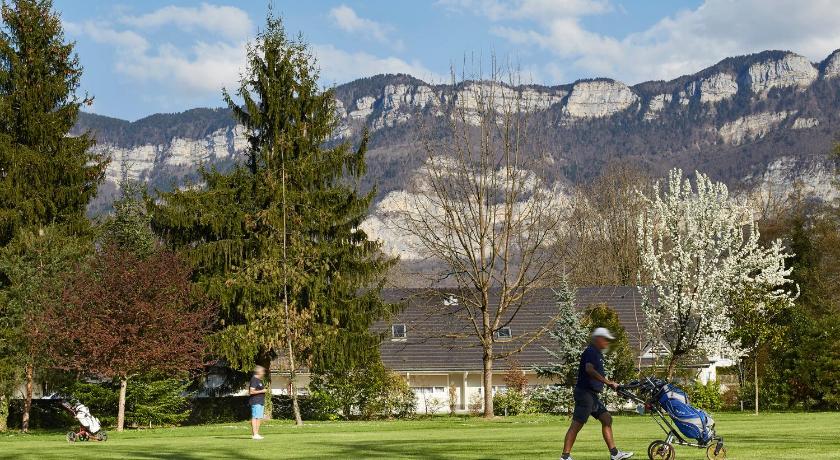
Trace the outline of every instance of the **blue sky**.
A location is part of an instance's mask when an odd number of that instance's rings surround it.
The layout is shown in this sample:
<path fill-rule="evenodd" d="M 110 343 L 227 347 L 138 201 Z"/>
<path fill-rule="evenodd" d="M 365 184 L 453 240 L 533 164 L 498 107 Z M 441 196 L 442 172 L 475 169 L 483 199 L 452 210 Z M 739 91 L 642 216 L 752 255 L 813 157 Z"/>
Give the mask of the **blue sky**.
<path fill-rule="evenodd" d="M 840 46 L 840 9 L 835 0 L 354 0 L 274 0 L 274 5 L 291 33 L 301 32 L 319 60 L 324 85 L 332 85 L 379 73 L 408 73 L 430 82 L 445 80 L 451 66 L 463 61 L 464 55 L 495 55 L 518 62 L 526 79 L 536 83 L 559 84 L 589 77 L 612 77 L 630 84 L 653 79 L 667 79 L 702 69 L 727 56 L 772 49 L 788 49 L 818 61 Z M 174 112 L 202 106 L 221 106 L 220 88 L 234 86 L 242 66 L 245 45 L 265 19 L 267 0 L 226 1 L 120 0 L 55 0 L 55 7 L 61 12 L 68 38 L 77 41 L 77 50 L 86 71 L 81 89 L 96 96 L 93 112 L 133 120 L 156 112 Z"/>

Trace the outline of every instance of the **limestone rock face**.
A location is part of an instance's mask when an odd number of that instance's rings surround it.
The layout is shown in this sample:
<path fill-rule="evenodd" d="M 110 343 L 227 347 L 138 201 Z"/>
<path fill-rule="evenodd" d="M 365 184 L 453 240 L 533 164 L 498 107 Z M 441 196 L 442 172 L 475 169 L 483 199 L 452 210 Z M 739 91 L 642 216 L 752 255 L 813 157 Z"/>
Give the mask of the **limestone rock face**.
<path fill-rule="evenodd" d="M 814 127 L 819 126 L 820 122 L 819 119 L 813 118 L 806 118 L 800 117 L 795 120 L 792 126 L 792 129 L 806 129 Z"/>
<path fill-rule="evenodd" d="M 385 127 L 391 127 L 409 120 L 411 116 L 411 112 L 418 109 L 423 109 L 429 106 L 439 106 L 439 100 L 434 92 L 430 87 L 422 85 L 417 86 L 404 84 L 390 84 L 385 86 L 381 99 L 382 111 L 378 118 L 374 119 L 371 124 L 371 129 L 376 130 Z M 368 102 L 373 105 L 375 102 Z"/>
<path fill-rule="evenodd" d="M 740 118 L 731 122 L 725 124 L 718 130 L 719 134 L 724 141 L 731 144 L 740 144 L 746 141 L 761 138 L 787 118 L 795 114 L 795 112 L 782 111 L 777 113 L 768 112 L 764 112 Z"/>
<path fill-rule="evenodd" d="M 624 110 L 639 100 L 631 89 L 621 82 L 604 80 L 578 82 L 574 85 L 568 97 L 564 111 L 567 115 L 576 118 L 595 118 L 608 116 Z"/>
<path fill-rule="evenodd" d="M 129 179 L 136 180 L 148 180 L 150 175 L 157 169 L 165 168 L 172 169 L 181 173 L 192 172 L 202 164 L 210 164 L 233 159 L 244 152 L 249 146 L 242 126 L 237 126 L 231 129 L 220 129 L 201 139 L 172 138 L 169 143 L 157 145 L 146 144 L 131 148 L 126 148 L 105 144 L 94 146 L 94 151 L 105 153 L 112 159 L 106 170 L 106 179 L 118 186 L 122 177 L 123 167 Z"/>
<path fill-rule="evenodd" d="M 771 59 L 751 65 L 742 77 L 744 83 L 755 93 L 762 93 L 772 88 L 781 87 L 807 87 L 817 79 L 819 71 L 804 57 L 793 53 L 789 53 L 779 59 Z"/>
<path fill-rule="evenodd" d="M 831 54 L 823 63 L 822 68 L 822 77 L 827 79 L 832 78 L 840 77 L 840 48 Z"/>
<path fill-rule="evenodd" d="M 646 120 L 652 120 L 658 117 L 659 113 L 668 105 L 672 102 L 673 98 L 673 94 L 659 94 L 654 96 L 651 99 L 649 103 L 648 108 L 644 116 Z"/>
<path fill-rule="evenodd" d="M 699 94 L 699 99 L 701 103 L 713 103 L 733 97 L 738 92 L 738 86 L 735 77 L 727 73 L 718 73 L 709 77 L 690 83 L 692 96 Z"/>
<path fill-rule="evenodd" d="M 376 98 L 369 96 L 365 96 L 360 98 L 355 101 L 355 109 L 349 113 L 349 117 L 353 119 L 361 119 L 365 118 L 370 115 L 373 111 L 374 103 L 376 102 Z"/>

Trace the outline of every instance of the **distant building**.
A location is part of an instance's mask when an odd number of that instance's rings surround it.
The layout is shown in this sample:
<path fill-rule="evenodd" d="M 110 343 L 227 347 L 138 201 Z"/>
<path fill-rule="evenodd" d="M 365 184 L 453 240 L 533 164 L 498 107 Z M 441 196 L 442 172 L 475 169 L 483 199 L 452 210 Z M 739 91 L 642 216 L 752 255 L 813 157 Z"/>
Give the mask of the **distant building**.
<path fill-rule="evenodd" d="M 456 411 L 468 411 L 471 405 L 483 405 L 483 373 L 482 350 L 468 317 L 467 306 L 460 304 L 451 289 L 390 289 L 382 292 L 386 301 L 404 304 L 404 308 L 391 319 L 374 324 L 374 329 L 382 335 L 381 358 L 387 367 L 405 377 L 417 397 L 418 413 L 449 411 L 450 387 L 455 398 Z M 605 304 L 615 310 L 627 334 L 630 347 L 636 354 L 637 366 L 641 369 L 651 366 L 656 360 L 667 356 L 667 347 L 645 343 L 643 339 L 644 324 L 643 299 L 637 287 L 627 286 L 577 288 L 576 293 L 577 308 L 582 311 L 591 306 Z M 533 290 L 521 310 L 498 334 L 496 348 L 499 352 L 523 347 L 524 338 L 550 325 L 557 313 L 556 295 L 552 288 Z M 549 385 L 551 381 L 537 376 L 532 367 L 552 363 L 552 356 L 546 351 L 555 345 L 546 333 L 512 356 L 524 372 L 530 386 Z M 694 370 L 698 379 L 704 382 L 716 379 L 716 367 L 732 365 L 728 360 L 712 359 L 684 366 Z M 493 366 L 493 392 L 505 389 L 504 375 L 511 361 L 497 360 Z M 275 375 L 275 393 L 286 393 L 287 380 L 284 375 Z M 310 377 L 304 373 L 299 375 L 299 387 L 305 389 Z M 499 302 L 496 294 L 490 302 Z"/>

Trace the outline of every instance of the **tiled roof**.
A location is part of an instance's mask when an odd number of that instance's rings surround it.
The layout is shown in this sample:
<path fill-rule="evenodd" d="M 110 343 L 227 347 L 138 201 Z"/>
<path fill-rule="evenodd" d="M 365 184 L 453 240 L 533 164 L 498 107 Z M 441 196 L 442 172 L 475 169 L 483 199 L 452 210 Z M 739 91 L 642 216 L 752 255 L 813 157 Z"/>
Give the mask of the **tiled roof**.
<path fill-rule="evenodd" d="M 398 371 L 439 371 L 482 370 L 482 351 L 471 322 L 467 319 L 464 306 L 450 302 L 452 289 L 396 289 L 382 291 L 384 298 L 391 302 L 403 302 L 404 309 L 388 321 L 381 321 L 374 326 L 375 330 L 382 332 L 385 338 L 381 346 L 382 361 L 389 367 Z M 592 305 L 603 303 L 615 309 L 628 335 L 631 347 L 635 350 L 640 350 L 640 329 L 642 318 L 642 299 L 636 287 L 617 286 L 611 287 L 579 288 L 576 292 L 577 308 L 582 310 Z M 534 290 L 525 301 L 522 308 L 509 324 L 514 341 L 496 343 L 496 351 L 503 352 L 518 348 L 523 344 L 524 338 L 550 325 L 557 312 L 554 289 L 547 288 Z M 523 368 L 550 363 L 552 359 L 545 349 L 553 346 L 553 340 L 546 333 L 514 356 Z M 405 340 L 391 340 L 391 328 L 392 324 L 406 324 L 407 334 Z M 493 367 L 504 370 L 508 363 L 498 360 Z M 491 302 L 498 302 L 498 295 L 491 296 Z"/>

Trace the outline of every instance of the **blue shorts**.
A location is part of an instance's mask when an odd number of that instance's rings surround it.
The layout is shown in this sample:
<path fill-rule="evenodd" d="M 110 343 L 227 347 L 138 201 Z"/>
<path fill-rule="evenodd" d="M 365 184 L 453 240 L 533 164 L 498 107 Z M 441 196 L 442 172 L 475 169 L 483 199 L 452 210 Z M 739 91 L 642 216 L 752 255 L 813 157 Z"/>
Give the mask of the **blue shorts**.
<path fill-rule="evenodd" d="M 255 404 L 250 406 L 251 408 L 251 418 L 254 419 L 262 419 L 264 415 L 264 406 L 260 404 Z"/>

